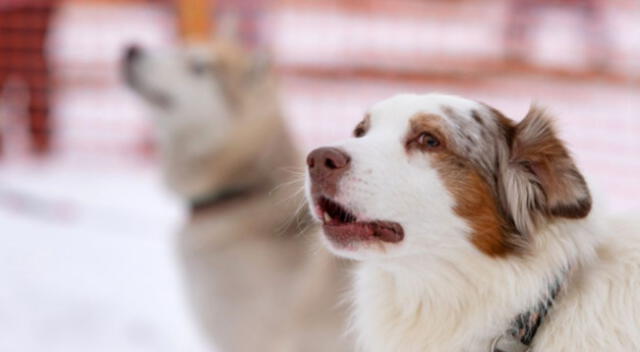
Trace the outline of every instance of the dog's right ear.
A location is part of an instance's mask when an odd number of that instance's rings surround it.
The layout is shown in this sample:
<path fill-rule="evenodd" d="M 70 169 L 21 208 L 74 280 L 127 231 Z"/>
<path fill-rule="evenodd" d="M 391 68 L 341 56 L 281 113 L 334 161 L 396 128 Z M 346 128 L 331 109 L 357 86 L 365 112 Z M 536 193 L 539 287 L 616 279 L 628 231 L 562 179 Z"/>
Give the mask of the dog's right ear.
<path fill-rule="evenodd" d="M 233 43 L 237 43 L 241 41 L 240 28 L 240 21 L 238 15 L 234 13 L 228 12 L 223 14 L 219 20 L 214 37 L 216 36 L 220 38 L 225 41 Z"/>
<path fill-rule="evenodd" d="M 541 222 L 556 217 L 577 219 L 586 217 L 591 209 L 591 198 L 588 186 L 563 143 L 557 136 L 550 118 L 543 109 L 533 106 L 523 120 L 514 126 L 510 126 L 507 137 L 510 150 L 508 164 L 502 169 L 504 193 L 502 201 L 506 203 L 506 208 L 519 232 L 526 235 L 534 232 Z"/>

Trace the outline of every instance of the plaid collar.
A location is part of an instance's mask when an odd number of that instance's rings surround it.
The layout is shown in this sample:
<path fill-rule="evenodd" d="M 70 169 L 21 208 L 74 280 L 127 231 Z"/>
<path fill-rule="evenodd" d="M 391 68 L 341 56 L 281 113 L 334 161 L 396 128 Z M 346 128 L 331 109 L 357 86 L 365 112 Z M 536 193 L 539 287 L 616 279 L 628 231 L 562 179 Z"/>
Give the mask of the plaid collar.
<path fill-rule="evenodd" d="M 561 273 L 549 286 L 547 291 L 542 298 L 530 309 L 516 316 L 509 327 L 504 334 L 495 338 L 492 342 L 489 352 L 528 352 L 535 336 L 539 328 L 543 323 L 554 303 L 558 295 L 564 286 L 569 270 L 565 269 Z"/>
<path fill-rule="evenodd" d="M 231 187 L 223 189 L 217 192 L 193 199 L 189 203 L 190 211 L 192 215 L 196 215 L 202 212 L 222 205 L 237 199 L 247 198 L 265 189 L 264 185 L 248 185 L 250 186 L 238 187 Z"/>

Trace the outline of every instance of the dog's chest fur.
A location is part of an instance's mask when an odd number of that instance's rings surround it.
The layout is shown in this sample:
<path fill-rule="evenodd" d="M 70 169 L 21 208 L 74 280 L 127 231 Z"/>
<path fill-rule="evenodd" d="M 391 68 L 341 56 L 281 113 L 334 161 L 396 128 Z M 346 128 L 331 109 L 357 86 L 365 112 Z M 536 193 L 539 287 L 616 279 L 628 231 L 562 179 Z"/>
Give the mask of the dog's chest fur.
<path fill-rule="evenodd" d="M 306 351 L 313 352 L 336 351 L 350 351 L 350 340 L 342 338 L 344 315 L 338 304 L 340 293 L 346 284 L 346 278 L 337 261 L 322 249 L 315 252 L 310 250 L 312 231 L 301 233 L 294 219 L 288 220 L 292 211 L 286 202 L 274 202 L 267 193 L 218 209 L 213 209 L 188 223 L 179 237 L 182 258 L 190 294 L 204 327 L 213 336 L 213 342 L 223 350 L 238 351 Z"/>
<path fill-rule="evenodd" d="M 360 269 L 356 286 L 355 322 L 356 330 L 360 331 L 359 341 L 365 351 L 484 351 L 490 343 L 491 339 L 503 333 L 508 326 L 509 320 L 516 311 L 512 306 L 514 302 L 506 302 L 502 309 L 495 310 L 495 305 L 487 299 L 487 295 L 477 291 L 487 288 L 474 287 L 473 283 L 454 277 L 443 276 L 426 281 L 420 282 L 409 274 L 390 273 L 380 268 L 364 266 Z M 485 349 L 475 347 L 485 346 Z"/>
<path fill-rule="evenodd" d="M 450 266 L 441 261 L 389 264 L 363 263 L 355 275 L 353 324 L 361 350 L 370 352 L 385 351 L 421 352 L 428 351 L 475 352 L 488 351 L 492 339 L 503 334 L 514 317 L 529 308 L 542 298 L 556 267 L 571 263 L 572 269 L 558 298 L 534 339 L 531 351 L 598 351 L 602 350 L 631 351 L 640 350 L 640 334 L 633 328 L 640 324 L 640 309 L 635 302 L 640 302 L 640 239 L 634 233 L 633 226 L 628 223 L 614 227 L 617 237 L 598 245 L 593 242 L 593 233 L 584 228 L 564 224 L 549 230 L 536 245 L 538 251 L 527 260 L 506 260 L 499 262 L 469 252 L 463 261 L 464 265 Z M 563 241 L 549 240 L 560 234 L 570 232 Z M 416 269 L 425 273 L 421 277 L 414 274 Z"/>

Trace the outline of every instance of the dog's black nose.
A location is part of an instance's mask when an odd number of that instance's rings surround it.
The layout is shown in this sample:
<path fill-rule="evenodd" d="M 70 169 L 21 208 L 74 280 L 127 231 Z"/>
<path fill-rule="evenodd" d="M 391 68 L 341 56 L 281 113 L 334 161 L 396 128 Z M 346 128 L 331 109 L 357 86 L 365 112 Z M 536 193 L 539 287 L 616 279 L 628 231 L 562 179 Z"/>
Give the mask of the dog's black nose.
<path fill-rule="evenodd" d="M 139 47 L 135 45 L 130 45 L 125 51 L 125 60 L 128 64 L 129 63 L 136 61 L 142 56 L 142 49 Z"/>
<path fill-rule="evenodd" d="M 135 73 L 136 69 L 135 68 L 136 64 L 143 55 L 143 50 L 139 47 L 135 45 L 131 45 L 125 49 L 123 60 L 121 64 L 121 69 L 125 83 L 131 87 L 138 87 L 138 81 L 137 77 Z"/>
<path fill-rule="evenodd" d="M 332 196 L 336 190 L 338 182 L 345 171 L 349 169 L 350 163 L 350 158 L 348 154 L 338 148 L 328 147 L 324 147 L 313 150 L 307 157 L 307 163 L 312 183 L 313 181 L 313 188 Z"/>

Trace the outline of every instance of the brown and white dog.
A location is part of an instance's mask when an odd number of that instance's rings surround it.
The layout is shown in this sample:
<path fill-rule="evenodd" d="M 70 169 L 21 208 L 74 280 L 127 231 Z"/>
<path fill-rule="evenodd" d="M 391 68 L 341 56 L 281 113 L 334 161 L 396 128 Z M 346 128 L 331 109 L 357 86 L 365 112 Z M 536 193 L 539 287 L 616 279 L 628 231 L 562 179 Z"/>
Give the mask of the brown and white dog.
<path fill-rule="evenodd" d="M 360 261 L 353 289 L 353 325 L 362 351 L 405 351 L 640 351 L 640 228 L 631 221 L 611 220 L 597 213 L 588 186 L 563 143 L 558 139 L 547 113 L 535 106 L 519 124 L 486 105 L 458 97 L 437 94 L 415 95 L 398 95 L 373 106 L 354 132 L 354 138 L 335 145 L 314 150 L 308 156 L 307 194 L 315 218 L 323 223 L 326 244 L 336 255 Z"/>
<path fill-rule="evenodd" d="M 299 158 L 287 134 L 278 106 L 273 78 L 264 60 L 228 42 L 221 41 L 205 47 L 190 47 L 182 51 L 168 53 L 146 52 L 134 46 L 127 51 L 124 70 L 129 85 L 148 102 L 154 112 L 165 177 L 170 188 L 192 204 L 192 213 L 179 236 L 179 249 L 187 285 L 194 309 L 214 345 L 224 352 L 349 351 L 354 348 L 344 336 L 346 317 L 340 305 L 340 296 L 347 284 L 342 266 L 321 246 L 314 247 L 312 230 L 302 231 L 299 221 L 308 222 L 309 216 L 305 211 L 293 219 L 304 203 L 301 185 L 289 181 Z"/>

